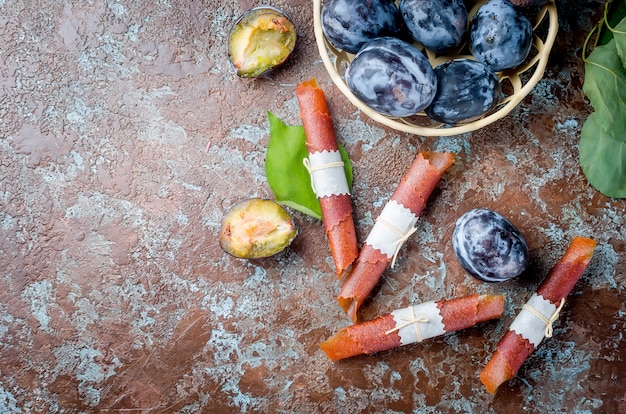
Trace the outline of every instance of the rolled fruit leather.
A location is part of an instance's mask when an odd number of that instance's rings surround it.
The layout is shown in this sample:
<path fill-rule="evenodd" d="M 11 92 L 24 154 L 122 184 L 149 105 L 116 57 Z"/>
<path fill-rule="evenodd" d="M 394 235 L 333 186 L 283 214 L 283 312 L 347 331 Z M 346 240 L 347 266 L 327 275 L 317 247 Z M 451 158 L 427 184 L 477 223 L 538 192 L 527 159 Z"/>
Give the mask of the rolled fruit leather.
<path fill-rule="evenodd" d="M 353 218 L 353 210 L 351 197 L 343 164 L 339 150 L 332 120 L 323 90 L 319 87 L 315 78 L 296 85 L 296 92 L 300 108 L 300 116 L 302 120 L 306 136 L 306 143 L 309 155 L 304 161 L 311 175 L 313 188 L 320 203 L 325 231 L 328 239 L 338 278 L 342 276 L 344 272 L 354 261 L 358 255 L 358 243 Z"/>
<path fill-rule="evenodd" d="M 454 154 L 446 152 L 421 152 L 416 157 L 408 171 L 402 178 L 398 186 L 385 206 L 369 234 L 354 265 L 339 294 L 338 302 L 351 318 L 353 322 L 357 322 L 357 313 L 359 308 L 376 285 L 389 264 L 395 265 L 395 260 L 403 243 L 410 237 L 415 230 L 415 225 L 426 205 L 428 199 L 440 180 L 443 173 L 454 161 Z"/>
<path fill-rule="evenodd" d="M 471 327 L 481 322 L 500 318 L 504 308 L 504 295 L 470 295 L 453 299 L 427 302 L 394 311 L 370 321 L 359 323 L 343 328 L 330 338 L 319 345 L 329 358 L 334 361 L 362 354 L 370 354 L 415 343 L 451 332 Z"/>
<path fill-rule="evenodd" d="M 480 373 L 480 379 L 490 393 L 494 394 L 499 386 L 514 377 L 524 362 L 541 342 L 543 338 L 552 336 L 552 325 L 557 319 L 567 297 L 588 266 L 593 254 L 597 242 L 591 239 L 582 237 L 576 237 L 572 241 L 568 249 L 543 282 L 518 314 L 509 329 L 497 345 L 497 349 L 487 364 Z"/>

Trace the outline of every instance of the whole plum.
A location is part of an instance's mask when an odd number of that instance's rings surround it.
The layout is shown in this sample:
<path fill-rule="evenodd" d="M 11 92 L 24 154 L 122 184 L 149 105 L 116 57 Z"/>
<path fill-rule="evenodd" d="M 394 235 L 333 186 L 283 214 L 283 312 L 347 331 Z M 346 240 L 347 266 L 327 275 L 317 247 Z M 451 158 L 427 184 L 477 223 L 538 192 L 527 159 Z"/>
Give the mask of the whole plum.
<path fill-rule="evenodd" d="M 463 0 L 399 0 L 398 6 L 408 29 L 413 38 L 427 48 L 437 52 L 445 52 L 459 45 L 466 31 L 468 19 L 468 14 Z"/>
<path fill-rule="evenodd" d="M 323 32 L 330 43 L 335 47 L 350 53 L 356 54 L 365 43 L 378 37 L 391 36 L 396 36 L 401 33 L 403 26 L 402 16 L 393 1 L 387 0 L 329 0 L 322 3 L 321 14 L 321 23 Z"/>
<path fill-rule="evenodd" d="M 532 44 L 532 23 L 507 0 L 490 0 L 479 7 L 471 22 L 469 31 L 470 39 L 470 50 L 477 60 L 484 62 L 495 71 L 499 71 L 516 67 L 522 63 L 529 54 Z"/>
<path fill-rule="evenodd" d="M 389 37 L 382 37 L 366 43 L 349 65 L 345 75 L 346 83 L 351 91 L 368 106 L 376 111 L 385 115 L 402 117 L 413 115 L 421 111 L 429 105 L 435 95 L 436 89 L 436 77 L 430 64 L 422 52 L 411 44 L 400 39 Z"/>
<path fill-rule="evenodd" d="M 465 58 L 461 58 L 448 61 L 436 67 L 434 71 L 437 77 L 437 91 L 432 103 L 424 110 L 430 118 L 448 124 L 453 124 L 475 120 L 491 110 L 498 104 L 501 96 L 501 87 L 497 75 L 484 63 Z"/>
<path fill-rule="evenodd" d="M 520 275 L 528 265 L 529 257 L 528 247 L 524 238 L 517 228 L 501 215 L 494 211 L 486 209 L 473 209 L 462 216 L 457 220 L 453 234 L 452 241 L 455 254 L 462 267 L 469 273 L 477 279 L 488 282 L 501 282 Z"/>
<path fill-rule="evenodd" d="M 526 7 L 531 8 L 529 7 L 543 6 L 543 5 L 548 3 L 549 0 L 508 0 L 514 5 L 520 7 Z"/>

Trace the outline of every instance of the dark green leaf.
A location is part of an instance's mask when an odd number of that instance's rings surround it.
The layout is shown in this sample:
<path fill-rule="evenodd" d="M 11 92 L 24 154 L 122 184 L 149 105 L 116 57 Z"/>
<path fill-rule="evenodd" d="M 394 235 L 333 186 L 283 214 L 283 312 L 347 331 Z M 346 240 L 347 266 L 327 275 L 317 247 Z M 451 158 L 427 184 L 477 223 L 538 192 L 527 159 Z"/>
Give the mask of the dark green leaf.
<path fill-rule="evenodd" d="M 623 18 L 620 23 L 617 24 L 612 30 L 616 43 L 617 53 L 621 60 L 622 66 L 626 68 L 626 18 Z"/>
<path fill-rule="evenodd" d="M 617 198 L 626 198 L 626 142 L 620 140 L 609 134 L 599 121 L 598 112 L 590 114 L 581 131 L 581 138 L 579 146 L 580 164 L 584 173 L 591 185 L 606 196 Z"/>
<path fill-rule="evenodd" d="M 595 111 L 601 114 L 603 127 L 626 133 L 626 72 L 617 54 L 615 40 L 611 40 L 607 45 L 599 46 L 590 54 L 585 63 L 585 78 L 583 89 Z"/>
<path fill-rule="evenodd" d="M 585 78 L 583 89 L 595 111 L 587 119 L 581 131 L 581 140 L 579 148 L 581 167 L 590 184 L 607 196 L 618 198 L 626 198 L 626 71 L 618 55 L 616 43 L 626 41 L 625 37 L 617 36 L 605 45 L 597 46 L 585 61 Z"/>
<path fill-rule="evenodd" d="M 626 15 L 626 0 L 611 0 L 605 4 L 606 20 L 606 27 L 602 28 L 601 33 L 601 38 L 599 44 L 607 44 L 613 37 L 613 32 L 609 29 L 616 26 Z"/>
<path fill-rule="evenodd" d="M 305 132 L 303 126 L 288 126 L 272 113 L 268 112 L 270 127 L 270 137 L 266 154 L 266 173 L 269 185 L 275 196 L 276 201 L 317 219 L 322 219 L 322 214 L 320 204 L 311 186 L 311 179 L 308 171 L 303 163 L 303 159 L 308 157 Z M 352 165 L 349 159 L 347 152 L 343 146 L 339 145 L 339 149 L 344 163 L 344 168 L 350 189 L 352 185 Z"/>

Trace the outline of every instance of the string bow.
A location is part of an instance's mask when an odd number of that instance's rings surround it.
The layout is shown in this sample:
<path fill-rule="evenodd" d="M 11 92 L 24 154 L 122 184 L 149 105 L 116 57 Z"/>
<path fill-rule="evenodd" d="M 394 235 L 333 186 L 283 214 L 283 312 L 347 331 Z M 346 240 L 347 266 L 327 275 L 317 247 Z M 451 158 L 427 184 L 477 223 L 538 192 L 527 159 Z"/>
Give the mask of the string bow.
<path fill-rule="evenodd" d="M 553 336 L 553 323 L 559 318 L 559 314 L 563 307 L 565 302 L 565 298 L 562 298 L 558 306 L 549 318 L 547 318 L 537 310 L 531 306 L 527 304 L 524 305 L 523 308 L 531 313 L 541 320 L 546 326 L 544 333 L 545 338 L 549 338 Z"/>
<path fill-rule="evenodd" d="M 401 237 L 393 243 L 395 248 L 394 253 L 392 257 L 391 268 L 394 268 L 397 257 L 402 246 L 410 237 L 418 229 L 414 226 L 405 233 L 401 232 L 397 227 L 385 219 L 379 216 L 377 219 L 377 222 L 381 222 L 383 224 L 392 231 Z"/>
<path fill-rule="evenodd" d="M 411 318 L 403 317 L 399 318 L 405 321 L 405 322 L 385 332 L 385 335 L 388 335 L 393 332 L 398 331 L 410 325 L 414 325 L 417 337 L 417 342 L 422 342 L 422 335 L 421 330 L 419 324 L 422 323 L 427 323 L 430 321 L 427 315 L 415 315 L 415 310 L 413 306 L 411 306 Z"/>
<path fill-rule="evenodd" d="M 339 167 L 344 167 L 344 161 L 339 161 L 323 164 L 313 167 L 310 162 L 309 158 L 303 158 L 303 164 L 307 170 L 311 178 L 311 186 L 315 194 L 317 194 L 315 187 L 313 175 L 314 172 L 326 169 L 334 168 Z"/>

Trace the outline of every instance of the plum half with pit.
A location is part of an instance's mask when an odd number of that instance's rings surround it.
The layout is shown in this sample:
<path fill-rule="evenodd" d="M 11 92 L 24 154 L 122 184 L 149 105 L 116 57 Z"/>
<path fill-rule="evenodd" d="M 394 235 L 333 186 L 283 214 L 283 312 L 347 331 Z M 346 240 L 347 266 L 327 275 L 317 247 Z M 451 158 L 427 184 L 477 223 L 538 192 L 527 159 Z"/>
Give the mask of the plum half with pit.
<path fill-rule="evenodd" d="M 240 16 L 230 30 L 228 41 L 229 62 L 239 76 L 245 78 L 254 78 L 270 72 L 284 63 L 294 50 L 297 36 L 295 26 L 287 14 L 281 10 L 271 6 L 260 6 L 248 10 Z"/>
<path fill-rule="evenodd" d="M 297 234 L 297 230 L 292 219 L 285 209 L 272 200 L 257 198 L 251 198 L 240 202 L 230 208 L 223 218 L 219 238 L 220 245 L 224 251 L 238 258 L 252 259 L 268 257 L 278 253 L 290 245 Z"/>
<path fill-rule="evenodd" d="M 398 6 L 408 29 L 413 39 L 420 43 L 425 47 L 436 52 L 445 52 L 460 45 L 466 32 L 468 19 L 468 14 L 463 0 L 399 0 Z"/>
<path fill-rule="evenodd" d="M 403 30 L 402 16 L 393 1 L 389 0 L 326 0 L 321 6 L 321 24 L 323 32 L 327 39 L 334 47 L 355 55 L 365 43 L 378 37 L 393 36 L 398 36 Z"/>
<path fill-rule="evenodd" d="M 469 30 L 469 42 L 471 52 L 477 60 L 484 62 L 496 72 L 517 67 L 528 57 L 532 45 L 533 33 L 532 25 L 526 16 L 507 0 L 490 0 L 479 7 L 472 19 Z"/>
<path fill-rule="evenodd" d="M 365 44 L 349 65 L 345 74 L 346 84 L 353 93 L 370 108 L 384 115 L 402 117 L 413 115 L 421 111 L 429 105 L 435 95 L 437 84 L 435 75 L 431 65 L 422 52 L 413 45 L 400 39 L 389 37 L 383 37 L 371 41 Z"/>
<path fill-rule="evenodd" d="M 492 283 L 505 281 L 520 275 L 527 267 L 529 260 L 529 252 L 526 241 L 520 232 L 513 224 L 500 214 L 492 210 L 477 208 L 469 211 L 460 217 L 456 222 L 452 240 L 454 252 L 461 266 L 470 274 L 479 280 Z"/>
<path fill-rule="evenodd" d="M 501 86 L 497 74 L 483 63 L 467 58 L 460 58 L 447 61 L 435 68 L 435 73 L 437 77 L 437 91 L 433 100 L 425 111 L 430 118 L 448 124 L 454 124 L 472 121 L 479 118 L 490 111 L 499 103 L 501 95 Z"/>

